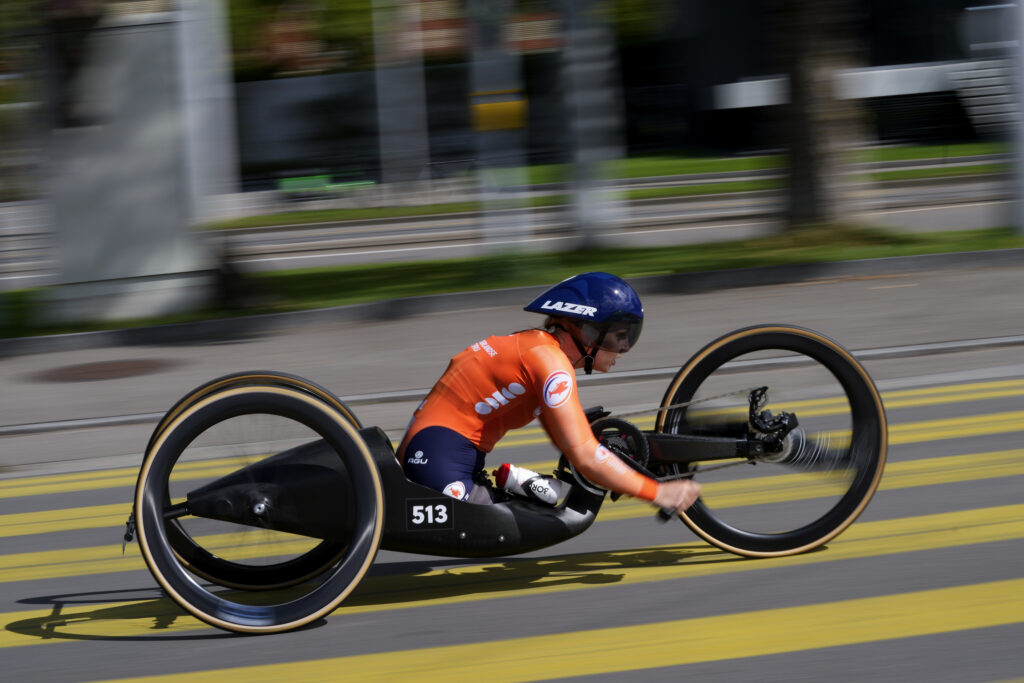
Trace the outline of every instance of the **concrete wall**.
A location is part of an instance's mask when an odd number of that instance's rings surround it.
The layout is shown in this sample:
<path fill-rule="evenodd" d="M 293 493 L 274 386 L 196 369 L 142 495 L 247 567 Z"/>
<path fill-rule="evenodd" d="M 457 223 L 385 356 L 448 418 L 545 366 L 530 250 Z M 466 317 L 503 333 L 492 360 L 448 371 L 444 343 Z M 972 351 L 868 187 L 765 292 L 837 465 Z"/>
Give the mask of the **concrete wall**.
<path fill-rule="evenodd" d="M 224 158 L 233 147 L 233 121 L 203 104 L 216 78 L 195 68 L 203 39 L 193 31 L 203 23 L 185 10 L 147 14 L 134 14 L 107 18 L 89 36 L 86 59 L 73 84 L 74 125 L 51 131 L 51 206 L 60 285 L 54 296 L 51 315 L 56 320 L 137 318 L 162 315 L 200 306 L 209 298 L 210 270 L 215 266 L 190 226 L 214 212 L 206 198 L 235 190 L 233 160 Z M 192 52 L 191 65 L 182 55 Z"/>

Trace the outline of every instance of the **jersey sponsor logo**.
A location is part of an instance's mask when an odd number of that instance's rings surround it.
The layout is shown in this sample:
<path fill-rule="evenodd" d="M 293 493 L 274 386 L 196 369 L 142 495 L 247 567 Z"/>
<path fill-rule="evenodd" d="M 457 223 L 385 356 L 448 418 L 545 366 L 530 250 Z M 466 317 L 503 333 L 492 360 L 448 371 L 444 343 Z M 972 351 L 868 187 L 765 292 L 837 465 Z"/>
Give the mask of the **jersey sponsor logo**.
<path fill-rule="evenodd" d="M 594 458 L 597 463 L 603 465 L 624 474 L 633 470 L 618 457 L 614 457 L 613 453 L 603 445 L 599 444 L 595 451 Z"/>
<path fill-rule="evenodd" d="M 428 463 L 428 458 L 423 457 L 425 453 L 421 450 L 417 450 L 412 457 L 407 458 L 407 464 L 415 464 L 420 465 Z"/>
<path fill-rule="evenodd" d="M 546 405 L 552 408 L 557 408 L 566 403 L 572 395 L 572 377 L 567 371 L 555 371 L 549 375 L 544 384 L 543 395 L 543 399 Z"/>
<path fill-rule="evenodd" d="M 489 357 L 496 357 L 498 353 L 486 340 L 482 340 L 476 343 L 471 346 L 471 349 L 476 352 L 483 350 L 487 353 Z"/>
<path fill-rule="evenodd" d="M 557 301 L 553 302 L 548 300 L 540 307 L 545 310 L 559 311 L 565 313 L 571 313 L 590 317 L 594 317 L 597 311 L 596 307 L 589 306 L 568 302 Z"/>
<path fill-rule="evenodd" d="M 451 497 L 462 501 L 466 495 L 466 488 L 462 481 L 455 481 L 450 483 L 443 489 L 443 493 Z"/>
<path fill-rule="evenodd" d="M 526 393 L 526 389 L 521 383 L 513 382 L 507 386 L 494 392 L 479 402 L 475 404 L 474 408 L 477 413 L 481 415 L 486 415 L 508 404 L 517 397 Z"/>

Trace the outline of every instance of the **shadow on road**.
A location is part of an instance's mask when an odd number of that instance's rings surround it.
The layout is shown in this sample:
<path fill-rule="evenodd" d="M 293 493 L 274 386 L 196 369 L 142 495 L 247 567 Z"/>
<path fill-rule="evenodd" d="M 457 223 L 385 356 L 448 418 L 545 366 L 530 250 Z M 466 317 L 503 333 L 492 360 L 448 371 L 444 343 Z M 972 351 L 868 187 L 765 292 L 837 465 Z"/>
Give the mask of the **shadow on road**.
<path fill-rule="evenodd" d="M 751 561 L 701 544 L 532 558 L 515 558 L 484 565 L 463 560 L 446 561 L 426 560 L 379 565 L 333 615 L 332 619 L 342 620 L 347 612 L 358 613 L 368 608 L 391 609 L 439 600 L 465 601 L 507 596 L 539 590 L 584 588 L 623 582 L 630 572 L 674 567 Z M 7 623 L 4 630 L 33 639 L 99 640 L 118 641 L 209 639 L 242 636 L 223 632 L 199 632 L 207 628 L 155 588 L 45 596 L 21 599 L 20 604 L 46 606 L 50 613 Z M 228 600 L 239 595 L 227 589 L 220 595 Z M 275 592 L 273 600 L 287 599 L 289 595 Z M 317 628 L 327 622 L 320 620 L 304 628 Z M 246 598 L 255 595 L 270 597 L 266 593 L 246 593 Z"/>

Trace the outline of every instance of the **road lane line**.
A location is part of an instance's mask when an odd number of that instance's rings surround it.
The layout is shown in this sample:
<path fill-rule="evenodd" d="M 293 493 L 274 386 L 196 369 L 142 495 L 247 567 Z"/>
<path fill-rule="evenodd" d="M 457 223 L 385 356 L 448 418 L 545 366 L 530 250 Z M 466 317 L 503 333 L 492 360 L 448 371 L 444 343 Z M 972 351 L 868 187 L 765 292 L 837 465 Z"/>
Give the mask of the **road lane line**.
<path fill-rule="evenodd" d="M 888 463 L 879 490 L 893 490 L 923 486 L 1024 475 L 1024 448 L 987 452 Z M 100 528 L 122 529 L 131 509 L 131 502 L 0 515 L 0 538 Z M 729 482 L 709 482 L 705 484 L 705 497 L 713 500 L 713 507 L 722 508 L 771 502 L 763 496 L 770 490 L 775 500 L 798 500 L 835 494 L 835 489 L 815 475 L 793 473 Z M 597 521 L 642 517 L 649 513 L 649 507 L 642 503 L 624 499 L 614 505 L 604 505 Z M 522 465 L 540 472 L 552 466 L 550 460 Z"/>
<path fill-rule="evenodd" d="M 1024 381 L 1015 379 L 950 385 L 883 392 L 883 402 L 886 408 L 899 408 L 993 399 L 1024 395 Z M 67 491 L 60 485 L 74 481 L 78 490 L 82 491 L 133 485 L 138 473 L 138 468 L 120 468 L 111 470 L 25 477 L 0 480 L 0 499 Z M 548 443 L 543 431 L 537 427 L 529 427 L 513 432 L 496 447 L 500 449 Z M 832 414 L 841 404 L 838 399 L 817 399 L 796 402 L 792 405 L 808 409 L 807 416 Z M 989 424 L 999 423 L 999 432 L 1014 431 L 1013 422 L 1022 420 L 1020 411 L 1013 413 L 1000 413 L 1001 419 L 989 420 Z M 949 420 L 937 420 L 903 425 L 890 425 L 890 430 L 925 431 L 937 423 Z M 227 459 L 221 459 L 192 463 L 193 467 L 209 467 L 214 470 L 218 463 L 224 463 Z M 653 426 L 653 417 L 633 421 L 643 429 Z M 954 418 L 961 429 L 978 418 Z M 960 436 L 978 435 L 978 430 L 956 434 Z"/>
<path fill-rule="evenodd" d="M 1024 431 L 1024 410 L 972 416 L 940 419 L 889 425 L 889 443 L 895 445 L 943 440 Z"/>
<path fill-rule="evenodd" d="M 1024 431 L 1024 410 L 1000 413 L 894 424 L 889 424 L 890 444 L 896 445 Z M 138 474 L 137 468 L 118 468 L 120 469 L 73 474 L 45 475 L 0 481 L 0 499 L 135 486 Z M 495 451 L 528 446 L 549 444 L 550 440 L 540 428 L 526 428 L 512 433 L 496 445 Z M 232 458 L 220 458 L 183 464 L 186 468 L 180 474 L 190 472 L 197 478 L 221 476 L 237 469 L 237 465 L 231 465 Z M 643 418 L 632 422 L 642 429 L 652 428 L 654 418 Z"/>
<path fill-rule="evenodd" d="M 93 490 L 121 487 L 134 487 L 139 473 L 139 468 L 119 468 L 107 470 L 53 475 L 43 475 L 11 479 L 0 481 L 0 499 L 9 498 Z M 247 465 L 251 460 L 236 456 L 183 463 L 176 467 L 176 474 L 188 474 L 195 478 L 220 476 L 238 469 L 240 460 Z"/>
<path fill-rule="evenodd" d="M 893 424 L 889 425 L 889 443 L 895 445 L 1024 431 L 1024 411 L 1007 412 Z M 120 469 L 80 473 L 26 477 L 0 481 L 0 499 L 134 486 L 139 472 L 133 467 Z M 236 470 L 238 466 L 238 458 L 218 458 L 181 464 L 175 474 L 182 480 L 217 477 Z M 540 428 L 526 428 L 512 433 L 496 446 L 497 450 L 550 443 L 548 438 Z M 653 424 L 653 417 L 633 421 L 640 428 L 650 428 Z M 546 461 L 541 467 L 545 468 L 551 465 Z"/>
<path fill-rule="evenodd" d="M 683 619 L 632 626 L 612 627 L 484 642 L 196 672 L 118 679 L 116 683 L 173 681 L 177 683 L 220 683 L 226 680 L 243 680 L 249 683 L 323 681 L 344 672 L 346 680 L 386 680 L 447 681 L 455 680 L 530 681 L 658 668 L 902 639 L 1024 623 L 1024 579 L 1008 580 L 798 606 Z M 523 653 L 529 653 L 529 660 L 538 666 L 524 666 Z"/>
<path fill-rule="evenodd" d="M 502 562 L 456 566 L 413 574 L 368 577 L 330 619 L 341 619 L 354 614 L 551 594 L 614 585 L 630 585 L 768 569 L 773 569 L 965 546 L 1024 538 L 1024 504 L 1020 504 L 855 524 L 828 545 L 826 550 L 794 556 L 753 560 L 731 555 L 703 543 L 686 543 L 626 550 L 506 560 Z M 66 606 L 59 605 L 46 609 L 0 614 L 0 648 L 98 638 L 155 635 L 207 627 L 165 599 Z M 141 557 L 120 558 L 137 568 L 142 566 Z M 59 629 L 71 625 L 66 636 L 59 636 Z"/>

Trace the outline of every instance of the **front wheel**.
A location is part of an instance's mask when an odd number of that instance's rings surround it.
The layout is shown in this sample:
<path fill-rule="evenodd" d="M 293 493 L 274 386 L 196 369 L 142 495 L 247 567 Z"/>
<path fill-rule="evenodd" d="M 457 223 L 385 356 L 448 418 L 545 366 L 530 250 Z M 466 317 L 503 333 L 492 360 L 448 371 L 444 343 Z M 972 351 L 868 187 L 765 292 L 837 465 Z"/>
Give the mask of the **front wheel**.
<path fill-rule="evenodd" d="M 847 350 L 821 334 L 794 326 L 770 325 L 741 329 L 715 340 L 692 357 L 675 376 L 664 396 L 655 432 L 733 437 L 756 436 L 750 401 L 753 393 L 768 388 L 757 414 L 767 420 L 782 415 L 794 416 L 799 426 L 787 432 L 777 447 L 755 457 L 658 466 L 656 473 L 663 477 L 692 477 L 702 484 L 702 497 L 680 517 L 695 533 L 714 545 L 742 556 L 765 557 L 798 554 L 822 545 L 846 529 L 861 514 L 880 483 L 887 452 L 887 425 L 881 398 L 867 372 Z"/>

